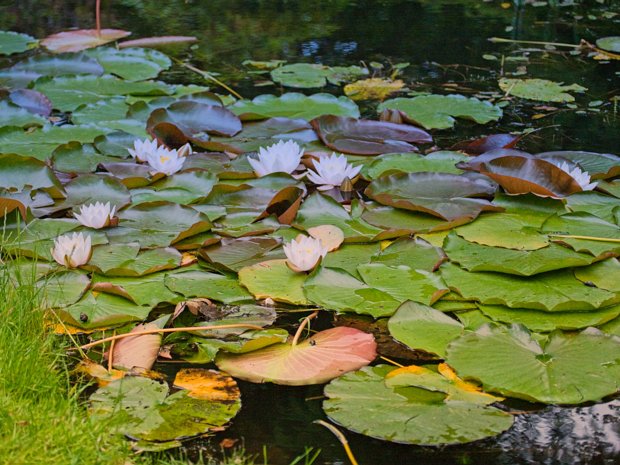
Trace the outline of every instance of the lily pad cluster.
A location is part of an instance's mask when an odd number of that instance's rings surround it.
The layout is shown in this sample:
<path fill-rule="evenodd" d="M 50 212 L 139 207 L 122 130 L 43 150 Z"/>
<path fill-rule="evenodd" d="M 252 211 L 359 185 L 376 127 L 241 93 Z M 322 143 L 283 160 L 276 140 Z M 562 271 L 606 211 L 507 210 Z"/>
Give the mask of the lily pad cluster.
<path fill-rule="evenodd" d="M 216 365 L 239 379 L 296 385 L 326 383 L 324 412 L 337 423 L 371 437 L 413 444 L 448 444 L 472 441 L 508 430 L 513 418 L 493 405 L 508 397 L 555 404 L 580 404 L 615 394 L 619 389 L 620 241 L 620 158 L 613 154 L 562 151 L 532 154 L 514 150 L 515 136 L 503 135 L 465 142 L 463 151 L 439 150 L 422 154 L 434 138 L 426 129 L 449 128 L 459 116 L 484 124 L 502 117 L 499 107 L 462 96 L 429 96 L 384 101 L 381 119 L 362 119 L 357 104 L 343 95 L 287 93 L 239 101 L 212 93 L 206 87 L 175 85 L 155 80 L 172 63 L 166 55 L 148 49 L 99 47 L 86 51 L 15 58 L 0 77 L 8 88 L 0 122 L 0 213 L 3 223 L 2 263 L 16 280 L 31 279 L 40 287 L 45 306 L 61 332 L 80 333 L 96 342 L 89 354 L 101 361 L 105 351 L 121 374 L 90 397 L 95 416 L 123 415 L 119 430 L 145 448 L 176 446 L 180 440 L 222 429 L 240 408 L 234 380 L 220 373 L 175 380 L 173 394 L 167 384 L 140 375 L 158 359 Z M 349 314 L 378 320 L 394 339 L 439 365 L 398 369 L 372 364 L 381 347 L 370 333 L 336 326 L 302 339 L 305 322 L 294 333 L 284 322 L 291 311 Z M 284 65 L 270 71 L 282 85 L 354 81 L 365 74 L 357 68 Z M 223 383 L 231 396 L 199 395 L 195 383 L 207 385 Z M 124 342 L 101 352 L 96 341 L 115 332 Z M 20 53 L 29 45 L 9 34 L 5 48 Z"/>

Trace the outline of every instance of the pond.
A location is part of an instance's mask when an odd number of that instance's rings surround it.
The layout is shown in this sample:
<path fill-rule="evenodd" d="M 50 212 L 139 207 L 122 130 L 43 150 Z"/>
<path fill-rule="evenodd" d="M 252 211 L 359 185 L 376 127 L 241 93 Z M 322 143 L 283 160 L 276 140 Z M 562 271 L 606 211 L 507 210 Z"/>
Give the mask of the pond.
<path fill-rule="evenodd" d="M 442 149 L 468 138 L 532 128 L 519 144 L 520 149 L 533 153 L 557 150 L 576 150 L 620 154 L 620 68 L 617 61 L 602 63 L 561 44 L 578 44 L 582 39 L 594 44 L 598 38 L 617 35 L 620 28 L 620 1 L 567 1 L 397 0 L 298 0 L 103 0 L 102 24 L 132 32 L 135 37 L 188 34 L 200 39 L 194 45 L 173 48 L 171 54 L 203 70 L 218 73 L 218 78 L 248 99 L 264 93 L 280 95 L 288 90 L 268 80 L 268 75 L 249 73 L 243 61 L 281 60 L 339 66 L 369 64 L 378 76 L 385 76 L 391 67 L 408 62 L 399 75 L 413 92 L 456 93 L 469 96 L 491 97 L 505 92 L 496 85 L 500 77 L 534 77 L 587 87 L 570 105 L 519 100 L 504 108 L 503 119 L 485 125 L 457 124 L 455 128 L 434 132 L 434 143 Z M 511 429 L 495 437 L 457 446 L 425 447 L 388 443 L 343 429 L 360 463 L 380 465 L 397 464 L 613 464 L 620 460 L 620 400 L 608 398 L 606 402 L 575 407 L 547 406 L 512 400 L 504 404 L 518 414 Z M 215 441 L 197 440 L 187 445 L 190 456 L 227 438 L 240 440 L 249 453 L 262 454 L 262 446 L 268 445 L 269 464 L 287 465 L 308 446 L 322 450 L 316 464 L 332 465 L 349 463 L 340 445 L 328 431 L 312 422 L 326 417 L 322 409 L 323 386 L 289 387 L 239 382 L 244 405 L 229 429 L 217 435 Z M 22 1 L 0 1 L 0 29 L 22 32 L 39 38 L 65 29 L 94 27 L 93 1 Z M 203 77 L 177 65 L 159 77 L 166 82 L 205 85 Z M 362 116 L 375 116 L 375 105 L 361 102 Z M 320 91 L 341 95 L 341 87 L 329 85 Z M 506 38 L 513 42 L 490 42 L 491 37 Z"/>

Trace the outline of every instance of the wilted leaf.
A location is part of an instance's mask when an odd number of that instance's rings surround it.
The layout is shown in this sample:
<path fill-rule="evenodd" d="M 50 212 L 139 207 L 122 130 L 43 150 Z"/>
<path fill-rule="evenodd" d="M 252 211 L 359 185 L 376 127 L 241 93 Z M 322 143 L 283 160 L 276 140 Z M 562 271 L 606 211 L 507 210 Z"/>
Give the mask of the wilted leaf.
<path fill-rule="evenodd" d="M 157 359 L 162 339 L 162 333 L 140 335 L 124 338 L 116 341 L 112 355 L 112 359 L 114 367 L 127 369 L 138 368 L 150 370 Z M 152 322 L 136 325 L 129 333 L 134 333 L 151 330 L 162 329 L 169 319 L 169 314 Z"/>
<path fill-rule="evenodd" d="M 192 43 L 199 41 L 196 37 L 190 36 L 160 36 L 158 37 L 153 37 L 143 38 L 120 42 L 117 47 L 121 49 L 132 47 L 155 47 L 179 44 Z"/>
<path fill-rule="evenodd" d="M 576 99 L 567 92 L 584 92 L 588 89 L 577 84 L 566 85 L 565 84 L 543 79 L 517 79 L 501 78 L 499 81 L 499 86 L 506 94 L 527 99 L 548 102 L 572 102 Z"/>
<path fill-rule="evenodd" d="M 8 95 L 11 102 L 23 108 L 31 113 L 47 117 L 52 113 L 52 105 L 49 99 L 41 93 L 30 89 L 15 89 Z"/>
<path fill-rule="evenodd" d="M 345 81 L 349 81 L 368 74 L 368 70 L 357 66 L 341 67 L 330 67 L 318 64 L 295 63 L 278 67 L 271 71 L 271 78 L 275 81 L 285 86 L 297 88 L 312 88 L 325 86 L 328 82 L 332 84 L 338 85 Z"/>
<path fill-rule="evenodd" d="M 400 91 L 404 86 L 403 80 L 391 80 L 379 78 L 371 78 L 364 80 L 360 80 L 350 84 L 345 85 L 344 90 L 344 94 L 355 100 L 378 100 L 383 101 L 391 94 Z"/>
<path fill-rule="evenodd" d="M 49 50 L 55 53 L 71 52 L 75 52 L 112 42 L 125 37 L 131 34 L 131 32 L 116 29 L 86 30 L 79 30 L 65 31 L 51 35 L 42 40 L 41 44 Z"/>

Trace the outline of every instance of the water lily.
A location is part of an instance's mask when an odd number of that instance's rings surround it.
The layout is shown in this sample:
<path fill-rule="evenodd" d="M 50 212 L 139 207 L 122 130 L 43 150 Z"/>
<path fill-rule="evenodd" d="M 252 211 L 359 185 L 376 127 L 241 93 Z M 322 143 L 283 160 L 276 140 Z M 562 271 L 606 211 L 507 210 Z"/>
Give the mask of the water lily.
<path fill-rule="evenodd" d="M 51 251 L 52 256 L 56 262 L 69 268 L 76 268 L 87 263 L 91 256 L 91 237 L 80 232 L 69 235 L 58 236 L 54 241 L 54 247 Z"/>
<path fill-rule="evenodd" d="M 171 175 L 181 170 L 186 159 L 187 158 L 183 155 L 188 152 L 184 145 L 179 151 L 173 149 L 171 150 L 164 147 L 159 147 L 157 151 L 149 154 L 146 159 L 147 163 L 153 168 L 153 173 L 163 173 L 167 175 Z"/>
<path fill-rule="evenodd" d="M 303 153 L 303 149 L 293 141 L 290 140 L 286 141 L 281 141 L 266 148 L 260 147 L 258 155 L 258 159 L 248 158 L 248 160 L 255 172 L 260 177 L 273 173 L 278 172 L 284 172 L 289 174 L 296 170 L 300 163 Z"/>
<path fill-rule="evenodd" d="M 116 206 L 111 207 L 110 202 L 104 204 L 101 202 L 95 202 L 94 204 L 84 205 L 80 207 L 80 213 L 75 213 L 74 216 L 84 226 L 96 229 L 100 229 L 109 226 L 115 212 Z"/>
<path fill-rule="evenodd" d="M 296 239 L 283 246 L 284 251 L 287 258 L 286 262 L 290 269 L 296 272 L 300 272 L 312 270 L 316 265 L 320 259 L 328 253 L 328 249 L 322 244 L 321 240 L 299 234 Z"/>
<path fill-rule="evenodd" d="M 591 180 L 589 173 L 586 171 L 582 171 L 580 167 L 576 165 L 572 165 L 572 167 L 565 161 L 556 160 L 550 159 L 552 160 L 546 160 L 552 163 L 570 176 L 579 184 L 583 191 L 592 190 L 597 186 L 597 182 L 590 182 Z"/>
<path fill-rule="evenodd" d="M 335 187 L 339 187 L 343 182 L 347 178 L 351 180 L 357 176 L 361 170 L 361 166 L 353 167 L 347 160 L 345 156 L 332 153 L 331 156 L 322 158 L 314 162 L 315 171 L 311 170 L 308 171 L 308 179 L 319 186 L 318 190 L 327 190 Z"/>
<path fill-rule="evenodd" d="M 158 143 L 156 139 L 150 141 L 148 139 L 142 140 L 134 140 L 134 149 L 128 149 L 130 154 L 136 161 L 143 162 L 147 161 L 149 155 L 156 153 L 158 149 Z"/>

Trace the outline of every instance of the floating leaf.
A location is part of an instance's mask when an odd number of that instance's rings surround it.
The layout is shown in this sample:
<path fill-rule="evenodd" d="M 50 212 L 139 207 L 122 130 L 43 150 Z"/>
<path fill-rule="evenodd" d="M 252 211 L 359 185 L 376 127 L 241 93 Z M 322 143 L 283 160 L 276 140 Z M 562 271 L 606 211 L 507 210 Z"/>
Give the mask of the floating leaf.
<path fill-rule="evenodd" d="M 407 125 L 385 122 L 366 120 L 359 120 L 352 118 L 325 115 L 311 121 L 312 126 L 323 143 L 330 148 L 339 152 L 362 155 L 373 155 L 396 152 L 410 152 L 418 149 L 410 143 L 427 143 L 432 142 L 432 137 L 423 130 Z"/>
<path fill-rule="evenodd" d="M 164 54 L 158 51 L 139 48 L 124 48 L 121 50 L 109 47 L 101 47 L 88 51 L 87 55 L 97 60 L 103 67 L 106 73 L 115 75 L 130 81 L 137 81 L 155 78 L 162 71 L 168 69 L 171 65 L 171 60 Z"/>
<path fill-rule="evenodd" d="M 372 362 L 376 356 L 376 345 L 373 336 L 353 328 L 337 327 L 317 333 L 297 345 L 285 344 L 275 344 L 256 351 L 241 355 L 221 353 L 217 356 L 215 362 L 219 368 L 235 377 L 248 381 L 261 383 L 266 382 L 288 385 L 303 385 L 324 383 L 347 372 L 358 369 Z"/>
<path fill-rule="evenodd" d="M 471 271 L 493 271 L 523 276 L 530 276 L 549 271 L 578 266 L 585 266 L 590 264 L 595 260 L 591 255 L 578 253 L 569 248 L 552 243 L 542 248 L 534 250 L 516 250 L 498 247 L 491 247 L 466 241 L 454 233 L 450 233 L 444 243 L 444 250 L 452 262 L 459 263 L 461 267 Z"/>
<path fill-rule="evenodd" d="M 333 310 L 341 312 L 351 312 L 370 315 L 376 318 L 392 315 L 398 306 L 400 302 L 386 292 L 371 287 L 347 273 L 327 268 L 323 268 L 308 279 L 302 287 L 308 300 L 328 310 Z"/>
<path fill-rule="evenodd" d="M 400 91 L 404 86 L 403 80 L 391 80 L 379 78 L 371 78 L 364 80 L 359 80 L 353 83 L 345 85 L 344 90 L 344 94 L 355 100 L 378 100 L 383 101 L 391 94 Z"/>
<path fill-rule="evenodd" d="M 273 117 L 284 117 L 298 119 L 311 120 L 319 116 L 327 114 L 358 118 L 360 114 L 357 105 L 346 97 L 336 97 L 330 94 L 322 93 L 306 96 L 300 93 L 285 93 L 280 97 L 268 94 L 257 96 L 252 101 L 240 100 L 228 108 L 243 121 L 265 119 Z"/>
<path fill-rule="evenodd" d="M 65 271 L 56 273 L 43 277 L 36 282 L 36 287 L 40 289 L 42 304 L 47 308 L 57 308 L 66 307 L 78 301 L 92 283 L 88 276 L 82 272 L 76 271 Z"/>
<path fill-rule="evenodd" d="M 476 139 L 459 142 L 450 148 L 453 150 L 460 150 L 472 155 L 478 155 L 496 149 L 506 149 L 513 148 L 519 140 L 523 137 L 522 135 L 504 134 L 493 134 L 488 136 Z"/>
<path fill-rule="evenodd" d="M 517 97 L 533 100 L 548 102 L 572 102 L 576 99 L 568 92 L 576 92 L 580 93 L 584 92 L 588 89 L 577 84 L 565 85 L 553 81 L 542 79 L 517 79 L 501 78 L 499 81 L 499 87 L 508 95 L 513 95 Z"/>
<path fill-rule="evenodd" d="M 312 88 L 325 86 L 328 82 L 332 84 L 338 85 L 345 81 L 349 81 L 368 74 L 368 70 L 357 66 L 341 67 L 330 67 L 318 64 L 295 63 L 295 64 L 283 65 L 271 71 L 271 78 L 275 81 L 285 86 L 297 88 Z"/>
<path fill-rule="evenodd" d="M 55 53 L 75 52 L 99 46 L 125 37 L 131 34 L 131 32 L 114 29 L 89 30 L 83 29 L 62 32 L 51 35 L 42 40 L 41 44 L 49 50 Z"/>
<path fill-rule="evenodd" d="M 9 55 L 24 52 L 37 46 L 37 40 L 29 35 L 10 31 L 0 31 L 0 55 Z"/>
<path fill-rule="evenodd" d="M 526 308 L 553 312 L 558 311 L 583 311 L 594 310 L 617 302 L 618 298 L 611 292 L 593 287 L 588 287 L 576 279 L 571 271 L 565 270 L 545 273 L 536 277 L 536 279 L 498 273 L 483 272 L 471 273 L 464 270 L 453 264 L 444 264 L 441 268 L 441 274 L 447 285 L 468 300 L 475 300 L 485 304 L 499 304 L 506 305 L 512 308 Z"/>
<path fill-rule="evenodd" d="M 157 359 L 162 339 L 162 333 L 138 335 L 121 339 L 116 342 L 112 355 L 113 365 L 117 368 L 131 369 L 136 368 L 140 368 L 150 370 Z M 130 334 L 139 332 L 159 329 L 163 328 L 169 319 L 169 314 L 152 322 L 136 325 L 130 332 Z"/>
<path fill-rule="evenodd" d="M 371 180 L 386 175 L 393 174 L 397 172 L 438 172 L 458 174 L 464 172 L 454 166 L 458 163 L 467 161 L 470 158 L 458 152 L 444 151 L 437 151 L 424 156 L 410 153 L 402 153 L 386 154 L 378 156 L 369 164 L 362 169 L 362 173 Z"/>
<path fill-rule="evenodd" d="M 160 36 L 154 37 L 143 38 L 125 41 L 119 43 L 118 48 L 122 49 L 130 47 L 155 47 L 189 43 L 193 43 L 198 41 L 197 37 L 189 36 Z"/>
<path fill-rule="evenodd" d="M 283 302 L 298 305 L 302 305 L 307 304 L 307 300 L 304 294 L 302 286 L 307 277 L 306 273 L 294 273 L 286 264 L 286 260 L 270 260 L 242 268 L 239 272 L 239 282 L 249 290 L 253 294 L 256 299 L 261 299 L 270 298 L 275 301 Z"/>
<path fill-rule="evenodd" d="M 71 324 L 80 328 L 91 329 L 144 320 L 150 312 L 151 307 L 147 306 L 139 306 L 124 298 L 117 296 L 103 293 L 95 295 L 93 292 L 88 292 L 82 299 L 74 304 L 69 306 L 58 312 L 60 316 Z"/>
<path fill-rule="evenodd" d="M 244 267 L 248 266 L 264 261 L 264 257 L 268 254 L 279 253 L 273 250 L 280 245 L 280 241 L 274 238 L 268 237 L 246 237 L 248 238 L 228 239 L 223 239 L 220 243 L 207 248 L 203 248 L 200 252 L 202 257 L 206 259 L 211 263 L 221 266 L 228 270 L 237 272 Z M 277 258 L 284 258 L 283 252 L 281 252 Z"/>
<path fill-rule="evenodd" d="M 462 220 L 466 221 L 474 219 L 483 211 L 502 211 L 503 209 L 494 205 L 489 201 L 476 197 L 493 195 L 495 188 L 492 184 L 481 179 L 473 179 L 468 177 L 446 173 L 433 173 L 422 172 L 418 173 L 400 173 L 375 179 L 367 188 L 365 194 L 383 204 L 408 210 L 419 211 L 433 215 L 449 221 Z"/>
<path fill-rule="evenodd" d="M 331 225 L 322 225 L 307 229 L 308 234 L 316 239 L 319 239 L 322 245 L 330 252 L 331 252 L 339 248 L 344 239 L 344 234 L 338 227 Z"/>
<path fill-rule="evenodd" d="M 620 53 L 620 36 L 610 36 L 606 37 L 600 38 L 596 40 L 596 46 L 601 49 L 608 52 L 616 53 Z"/>
<path fill-rule="evenodd" d="M 614 177 L 620 175 L 620 159 L 617 155 L 583 151 L 553 151 L 536 154 L 536 157 L 547 159 L 553 159 L 559 161 L 565 159 L 576 163 L 594 179 L 605 179 Z"/>
<path fill-rule="evenodd" d="M 39 76 L 56 76 L 76 74 L 87 74 L 97 76 L 104 74 L 104 68 L 94 59 L 84 54 L 72 54 L 55 55 L 35 55 L 17 63 L 12 66 L 11 70 L 17 72 L 24 72 L 35 73 Z"/>
<path fill-rule="evenodd" d="M 522 324 L 532 331 L 543 332 L 549 332 L 557 329 L 568 330 L 582 329 L 591 326 L 599 326 L 617 317 L 620 313 L 620 305 L 614 305 L 596 310 L 577 312 L 546 312 L 535 310 L 520 308 L 511 308 L 499 305 L 480 305 L 478 306 L 484 315 L 495 321 L 507 324 Z"/>
<path fill-rule="evenodd" d="M 60 187 L 60 183 L 54 174 L 44 162 L 30 157 L 23 157 L 12 154 L 0 154 L 0 186 L 8 189 L 12 188 L 20 191 L 29 186 L 34 189 Z"/>
<path fill-rule="evenodd" d="M 448 346 L 447 361 L 462 378 L 478 380 L 486 390 L 528 400 L 554 404 L 578 404 L 590 401 L 599 401 L 604 397 L 617 392 L 620 385 L 620 365 L 617 358 L 620 348 L 620 341 L 593 329 L 575 333 L 552 332 L 546 342 L 540 343 L 533 339 L 531 334 L 521 326 L 515 325 L 510 328 L 496 325 L 487 325 L 472 333 L 466 333 Z"/>
<path fill-rule="evenodd" d="M 168 386 L 157 381 L 141 377 L 127 377 L 111 382 L 91 395 L 89 399 L 90 413 L 94 418 L 108 421 L 112 415 L 117 421 L 116 431 L 142 441 L 153 441 L 157 443 L 184 439 L 214 431 L 219 431 L 238 411 L 240 407 L 239 392 L 234 381 L 221 374 L 211 373 L 203 376 L 210 376 L 215 384 L 227 386 L 230 396 L 225 399 L 216 391 L 207 396 L 203 390 L 195 389 L 203 396 L 195 395 L 194 391 L 183 390 L 168 396 Z M 171 447 L 179 446 L 175 441 Z"/>
<path fill-rule="evenodd" d="M 411 348 L 436 354 L 440 357 L 444 357 L 447 344 L 463 333 L 463 325 L 441 312 L 425 305 L 416 302 L 406 301 L 400 306 L 395 314 L 388 320 L 388 328 L 392 337 Z"/>
<path fill-rule="evenodd" d="M 180 293 L 186 297 L 199 297 L 206 298 L 225 303 L 232 303 L 247 300 L 252 296 L 242 287 L 234 276 L 223 275 L 195 270 L 197 271 L 182 271 L 170 274 L 166 277 L 165 282 L 166 286 L 174 292 Z"/>
<path fill-rule="evenodd" d="M 454 117 L 472 120 L 479 124 L 483 124 L 499 120 L 502 116 L 502 109 L 488 102 L 474 98 L 470 98 L 460 95 L 424 95 L 412 98 L 399 98 L 386 101 L 379 105 L 378 112 L 388 109 L 400 110 L 408 121 L 422 126 L 427 129 L 442 129 L 453 128 L 455 121 Z"/>
<path fill-rule="evenodd" d="M 434 271 L 445 259 L 442 249 L 434 246 L 420 239 L 413 239 L 409 237 L 403 237 L 396 240 L 386 247 L 382 249 L 380 253 L 371 258 L 372 263 L 379 263 L 390 266 L 405 266 L 417 270 Z"/>
<path fill-rule="evenodd" d="M 328 398 L 323 404 L 323 409 L 330 419 L 353 431 L 380 439 L 399 443 L 423 445 L 437 445 L 465 443 L 496 435 L 509 428 L 513 422 L 512 416 L 497 409 L 481 403 L 452 400 L 446 391 L 456 391 L 440 374 L 429 374 L 424 370 L 425 376 L 416 377 L 415 386 L 389 386 L 385 378 L 398 369 L 384 365 L 373 367 L 368 367 L 356 372 L 347 374 L 331 382 L 325 389 L 325 394 Z M 391 382 L 396 382 L 400 377 L 395 375 Z M 400 370 L 401 376 L 412 376 Z"/>
<path fill-rule="evenodd" d="M 47 117 L 51 114 L 53 108 L 51 103 L 47 97 L 39 92 L 29 89 L 15 89 L 9 95 L 9 100 L 16 105 L 36 115 L 39 115 Z"/>
<path fill-rule="evenodd" d="M 177 372 L 174 381 L 174 387 L 188 391 L 188 396 L 195 398 L 218 402 L 238 402 L 240 395 L 240 391 L 234 379 L 229 376 L 215 370 L 209 370 L 198 368 L 183 368 Z"/>

